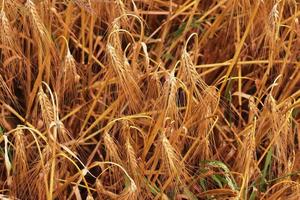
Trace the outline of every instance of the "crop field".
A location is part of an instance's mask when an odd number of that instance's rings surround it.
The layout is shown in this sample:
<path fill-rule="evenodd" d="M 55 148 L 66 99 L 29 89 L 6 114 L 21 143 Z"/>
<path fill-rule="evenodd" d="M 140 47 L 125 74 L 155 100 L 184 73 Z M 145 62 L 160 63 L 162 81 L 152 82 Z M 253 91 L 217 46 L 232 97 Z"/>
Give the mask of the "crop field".
<path fill-rule="evenodd" d="M 281 200 L 300 200 L 300 9 L 300 0 L 0 0 L 0 199 L 9 200 L 94 200 Z"/>

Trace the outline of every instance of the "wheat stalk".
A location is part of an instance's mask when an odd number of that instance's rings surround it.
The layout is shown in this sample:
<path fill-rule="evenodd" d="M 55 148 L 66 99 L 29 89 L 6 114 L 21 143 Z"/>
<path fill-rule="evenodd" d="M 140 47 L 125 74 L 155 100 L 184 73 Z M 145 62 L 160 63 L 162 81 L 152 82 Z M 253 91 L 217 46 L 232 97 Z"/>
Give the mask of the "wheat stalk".
<path fill-rule="evenodd" d="M 122 170 L 125 174 L 128 179 L 129 179 L 130 183 L 124 188 L 120 194 L 116 194 L 105 189 L 105 188 L 99 179 L 96 180 L 96 190 L 100 198 L 102 195 L 103 194 L 113 199 L 124 199 L 122 200 L 129 199 L 127 200 L 131 199 L 135 200 L 137 197 L 137 187 L 134 181 L 128 174 L 124 168 L 120 165 L 116 163 L 110 162 L 99 162 L 96 164 L 111 164 L 116 166 Z"/>
<path fill-rule="evenodd" d="M 7 179 L 7 183 L 10 187 L 12 183 L 11 171 L 12 169 L 12 165 L 11 162 L 9 158 L 8 151 L 8 145 L 9 141 L 7 135 L 3 135 L 4 140 L 5 144 L 4 151 L 4 161 L 6 169 Z"/>

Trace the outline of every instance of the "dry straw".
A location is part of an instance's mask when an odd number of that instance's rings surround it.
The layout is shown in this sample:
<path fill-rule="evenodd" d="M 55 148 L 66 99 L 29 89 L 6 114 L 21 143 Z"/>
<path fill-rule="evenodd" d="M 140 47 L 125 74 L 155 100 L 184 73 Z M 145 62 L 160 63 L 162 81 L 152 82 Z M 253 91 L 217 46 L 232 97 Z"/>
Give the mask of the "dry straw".
<path fill-rule="evenodd" d="M 299 117 L 300 93 L 297 87 L 300 79 L 298 57 L 300 50 L 299 6 L 296 1 L 233 0 L 191 1 L 142 1 L 136 0 L 124 1 L 72 0 L 68 1 L 2 0 L 0 11 L 0 101 L 1 110 L 0 139 L 2 151 L 0 173 L 0 199 L 117 199 L 140 200 L 155 199 L 299 199 L 299 150 L 300 132 Z M 62 37 L 67 44 L 53 43 Z"/>

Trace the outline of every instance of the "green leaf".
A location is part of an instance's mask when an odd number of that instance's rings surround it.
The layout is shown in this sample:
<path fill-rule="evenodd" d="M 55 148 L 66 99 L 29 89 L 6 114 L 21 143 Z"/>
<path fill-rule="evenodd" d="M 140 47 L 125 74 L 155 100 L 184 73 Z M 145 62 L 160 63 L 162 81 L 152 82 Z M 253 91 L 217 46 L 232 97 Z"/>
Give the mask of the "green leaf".
<path fill-rule="evenodd" d="M 174 56 L 171 55 L 173 54 L 167 53 L 163 55 L 163 58 L 167 60 L 165 61 L 172 60 L 174 59 Z"/>
<path fill-rule="evenodd" d="M 174 33 L 173 31 L 173 37 L 176 38 L 180 37 L 184 31 L 186 27 L 187 23 L 185 22 L 184 21 Z"/>
<path fill-rule="evenodd" d="M 147 180 L 149 179 L 144 178 L 144 180 L 146 184 L 149 188 L 152 194 L 156 196 L 156 195 L 160 194 L 160 190 L 156 185 L 152 185 L 150 181 Z"/>
<path fill-rule="evenodd" d="M 299 108 L 294 108 L 292 111 L 292 117 L 294 118 L 299 114 L 300 110 Z"/>
<path fill-rule="evenodd" d="M 218 184 L 219 188 L 223 188 L 222 182 L 219 178 L 221 177 L 218 175 L 212 175 L 212 179 Z"/>
<path fill-rule="evenodd" d="M 201 178 L 199 182 L 199 183 L 201 187 L 204 191 L 208 191 L 207 190 L 206 186 L 207 182 L 205 179 Z"/>
<path fill-rule="evenodd" d="M 249 198 L 249 200 L 255 200 L 256 198 L 256 192 L 252 192 Z"/>
<path fill-rule="evenodd" d="M 263 191 L 265 190 L 265 187 L 267 183 L 266 178 L 267 178 L 267 174 L 268 170 L 271 165 L 272 158 L 273 152 L 273 148 L 270 148 L 266 156 L 266 157 L 263 170 L 262 173 L 262 175 L 260 183 L 260 190 Z"/>
<path fill-rule="evenodd" d="M 232 190 L 238 191 L 238 188 L 236 183 L 233 177 L 230 172 L 229 168 L 223 163 L 219 161 L 209 161 L 208 164 L 209 165 L 213 167 L 221 168 L 225 173 L 224 175 L 228 185 Z"/>
<path fill-rule="evenodd" d="M 184 193 L 188 198 L 190 200 L 197 200 L 198 198 L 186 187 L 184 187 Z"/>

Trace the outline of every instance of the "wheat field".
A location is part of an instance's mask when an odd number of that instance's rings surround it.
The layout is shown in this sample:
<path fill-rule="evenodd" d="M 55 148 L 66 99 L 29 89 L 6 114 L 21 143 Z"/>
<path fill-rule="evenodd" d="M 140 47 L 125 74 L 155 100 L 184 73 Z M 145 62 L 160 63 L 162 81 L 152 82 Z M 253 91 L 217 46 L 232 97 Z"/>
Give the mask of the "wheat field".
<path fill-rule="evenodd" d="M 300 89 L 300 2 L 296 0 L 0 0 L 0 9 L 0 199 L 98 200 L 195 200 L 199 199 L 218 200 L 273 200 L 277 199 L 294 200 L 300 199 Z"/>

